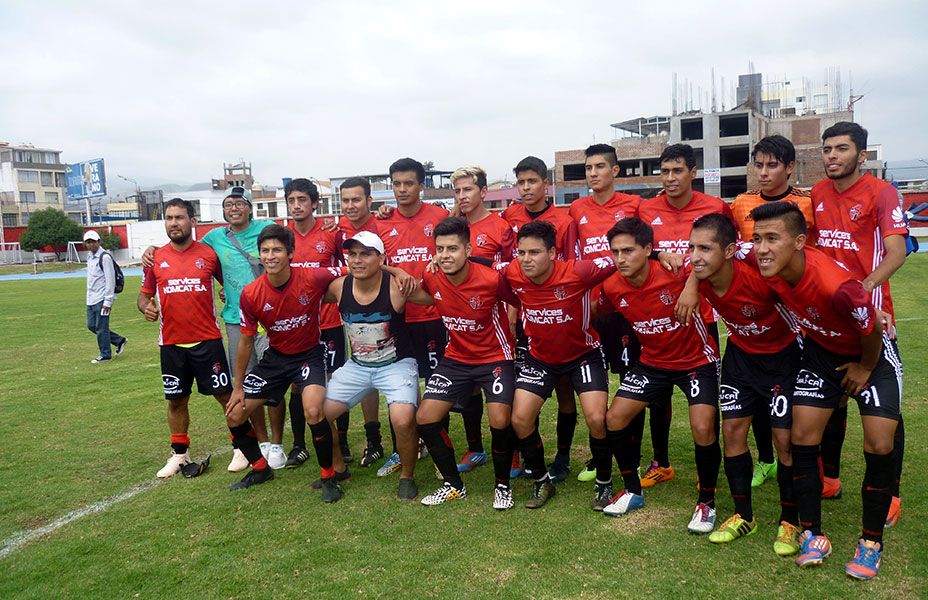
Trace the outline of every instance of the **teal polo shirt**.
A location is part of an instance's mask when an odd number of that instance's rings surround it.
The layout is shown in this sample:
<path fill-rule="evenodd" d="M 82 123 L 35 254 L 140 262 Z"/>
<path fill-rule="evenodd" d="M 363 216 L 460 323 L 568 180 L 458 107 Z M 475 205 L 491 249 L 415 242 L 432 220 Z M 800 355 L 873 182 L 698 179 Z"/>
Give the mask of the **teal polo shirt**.
<path fill-rule="evenodd" d="M 227 227 L 219 227 L 210 231 L 200 240 L 212 248 L 217 254 L 221 264 L 224 285 L 225 303 L 221 313 L 222 318 L 226 324 L 240 324 L 239 298 L 245 286 L 254 280 L 253 272 L 247 260 L 228 238 L 226 233 Z M 259 255 L 257 241 L 260 232 L 266 227 L 273 224 L 273 221 L 253 220 L 247 229 L 234 235 L 238 242 L 246 252 L 256 257 Z"/>

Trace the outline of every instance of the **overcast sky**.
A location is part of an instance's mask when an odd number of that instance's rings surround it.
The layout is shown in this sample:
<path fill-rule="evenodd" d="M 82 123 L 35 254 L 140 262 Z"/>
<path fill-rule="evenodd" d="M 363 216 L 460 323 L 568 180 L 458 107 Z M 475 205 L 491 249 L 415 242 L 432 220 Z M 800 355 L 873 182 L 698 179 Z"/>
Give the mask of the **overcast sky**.
<path fill-rule="evenodd" d="M 0 37 L 3 49 L 0 73 L 0 140 L 61 149 L 67 163 L 103 156 L 112 183 L 117 173 L 147 184 L 200 182 L 222 175 L 222 162 L 251 161 L 258 182 L 278 185 L 282 177 L 328 177 L 384 172 L 394 159 L 408 155 L 448 170 L 466 164 L 484 165 L 492 179 L 505 177 L 520 158 L 533 153 L 553 165 L 554 152 L 611 140 L 610 122 L 671 112 L 671 73 L 709 90 L 711 68 L 730 83 L 752 63 L 758 73 L 822 79 L 827 67 L 840 67 L 863 97 L 855 115 L 889 160 L 928 157 L 928 4 L 922 1 L 680 2 L 466 2 L 106 2 L 90 0 L 58 2 L 0 0 Z"/>

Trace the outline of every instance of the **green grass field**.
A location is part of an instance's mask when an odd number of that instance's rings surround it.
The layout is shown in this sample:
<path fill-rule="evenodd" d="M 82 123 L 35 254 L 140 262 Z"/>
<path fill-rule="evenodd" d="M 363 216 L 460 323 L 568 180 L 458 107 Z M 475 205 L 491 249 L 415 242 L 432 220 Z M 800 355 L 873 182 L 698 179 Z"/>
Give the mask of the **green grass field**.
<path fill-rule="evenodd" d="M 143 486 L 143 491 L 22 545 L 0 558 L 0 598 L 98 597 L 115 598 L 475 597 L 534 598 L 699 597 L 842 597 L 903 598 L 928 597 L 928 484 L 926 389 L 928 255 L 910 258 L 893 282 L 901 349 L 906 368 L 904 406 L 908 436 L 901 522 L 888 532 L 881 576 L 868 583 L 854 582 L 842 573 L 860 529 L 859 489 L 863 468 L 859 419 L 852 408 L 843 464 L 844 499 L 823 504 L 824 524 L 836 551 L 821 569 L 804 571 L 772 552 L 779 506 L 775 483 L 769 481 L 753 495 L 761 530 L 751 537 L 720 548 L 685 531 L 695 498 L 695 467 L 682 397 L 678 398 L 670 447 L 678 478 L 649 492 L 646 509 L 623 519 L 610 519 L 589 510 L 592 486 L 569 478 L 549 505 L 536 512 L 520 507 L 531 487 L 527 480 L 516 481 L 517 508 L 501 514 L 492 509 L 492 467 L 486 466 L 465 477 L 469 495 L 465 501 L 429 508 L 395 499 L 396 476 L 378 480 L 371 470 L 356 468 L 341 503 L 324 506 L 307 486 L 318 474 L 314 456 L 302 469 L 278 472 L 276 481 L 238 494 L 226 490 L 239 476 L 224 471 L 230 455 L 227 427 L 213 398 L 193 396 L 190 452 L 200 457 L 214 451 L 212 468 L 202 478 L 151 483 L 169 453 L 157 349 L 157 325 L 145 322 L 133 306 L 139 278 L 130 278 L 113 312 L 112 326 L 131 340 L 126 353 L 110 364 L 89 365 L 97 353 L 94 337 L 84 329 L 84 280 L 79 279 L 0 282 L 0 401 L 3 460 L 0 464 L 0 537 L 6 550 L 19 535 L 53 523 L 68 513 Z M 553 455 L 555 403 L 547 403 L 541 420 L 549 455 Z M 582 418 L 573 447 L 574 474 L 588 454 Z M 428 458 L 416 469 L 421 492 L 428 493 L 437 483 Z M 720 474 L 719 517 L 724 520 L 733 510 L 724 476 Z M 358 457 L 363 443 L 360 414 L 353 415 L 350 441 Z M 451 429 L 459 452 L 463 446 L 461 421 L 454 416 Z"/>

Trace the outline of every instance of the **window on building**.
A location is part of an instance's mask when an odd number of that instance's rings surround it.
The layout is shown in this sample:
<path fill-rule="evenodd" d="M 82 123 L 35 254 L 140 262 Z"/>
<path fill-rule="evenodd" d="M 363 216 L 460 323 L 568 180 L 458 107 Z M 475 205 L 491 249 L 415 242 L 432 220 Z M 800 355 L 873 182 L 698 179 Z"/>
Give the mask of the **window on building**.
<path fill-rule="evenodd" d="M 2 217 L 3 227 L 13 227 L 17 226 L 17 216 L 14 212 L 14 214 L 3 214 Z"/>
<path fill-rule="evenodd" d="M 705 193 L 705 183 L 703 178 L 698 178 L 693 180 L 692 185 L 693 190 Z"/>
<path fill-rule="evenodd" d="M 278 206 L 277 202 L 271 202 L 267 204 L 268 216 L 270 218 L 275 218 L 279 215 L 277 210 Z"/>
<path fill-rule="evenodd" d="M 58 192 L 45 192 L 44 196 L 46 204 L 52 204 L 57 205 L 59 200 Z"/>
<path fill-rule="evenodd" d="M 619 161 L 618 165 L 620 169 L 618 177 L 622 178 L 627 177 L 636 177 L 641 175 L 641 163 L 637 160 L 630 160 L 628 161 Z"/>
<path fill-rule="evenodd" d="M 703 139 L 703 125 L 702 118 L 698 118 L 696 119 L 689 119 L 681 120 L 681 141 L 698 140 Z"/>
<path fill-rule="evenodd" d="M 747 177 L 746 176 L 726 176 L 721 178 L 721 183 L 720 196 L 723 198 L 733 198 L 747 190 Z"/>
<path fill-rule="evenodd" d="M 23 226 L 27 226 L 29 222 L 31 215 L 30 213 L 21 213 L 20 218 L 22 227 Z"/>
<path fill-rule="evenodd" d="M 694 153 L 696 161 L 696 167 L 699 171 L 704 168 L 704 150 L 701 148 L 694 149 Z"/>
<path fill-rule="evenodd" d="M 18 181 L 21 183 L 39 183 L 39 171 L 23 170 L 18 170 Z"/>
<path fill-rule="evenodd" d="M 738 167 L 745 167 L 749 161 L 749 146 L 746 145 L 733 146 L 721 147 L 719 151 L 719 157 L 720 161 L 719 165 L 721 168 Z"/>
<path fill-rule="evenodd" d="M 29 192 L 23 191 L 19 193 L 20 197 L 20 203 L 35 203 L 36 199 L 35 192 Z"/>
<path fill-rule="evenodd" d="M 44 187 L 54 187 L 54 173 L 50 172 L 42 171 L 40 173 L 41 185 Z"/>
<path fill-rule="evenodd" d="M 12 151 L 5 151 L 1 153 L 0 154 L 0 162 L 11 162 L 12 160 Z"/>
<path fill-rule="evenodd" d="M 578 164 L 565 164 L 563 168 L 565 181 L 585 180 L 585 163 Z"/>
<path fill-rule="evenodd" d="M 581 194 L 574 192 L 569 193 L 564 193 L 564 204 L 570 204 L 579 198 Z"/>
<path fill-rule="evenodd" d="M 59 187 L 62 188 L 67 187 L 66 178 L 65 173 L 55 173 L 55 187 Z"/>
<path fill-rule="evenodd" d="M 719 117 L 719 137 L 745 136 L 749 134 L 749 126 L 748 113 L 740 113 L 742 114 L 728 115 Z"/>
<path fill-rule="evenodd" d="M 57 153 L 51 152 L 44 152 L 44 162 L 47 164 L 58 164 L 58 157 Z"/>

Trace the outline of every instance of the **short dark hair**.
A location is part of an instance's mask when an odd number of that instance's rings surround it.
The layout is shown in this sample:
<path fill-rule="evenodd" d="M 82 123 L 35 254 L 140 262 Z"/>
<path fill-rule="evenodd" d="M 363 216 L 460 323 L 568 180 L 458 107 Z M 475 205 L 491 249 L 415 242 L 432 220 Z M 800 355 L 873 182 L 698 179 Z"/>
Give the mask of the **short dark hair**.
<path fill-rule="evenodd" d="M 636 244 L 643 248 L 650 244 L 653 248 L 654 240 L 654 233 L 652 228 L 648 223 L 637 217 L 627 217 L 619 220 L 611 227 L 607 233 L 607 238 L 611 246 L 612 240 L 619 235 L 631 235 L 634 239 Z"/>
<path fill-rule="evenodd" d="M 425 179 L 425 169 L 422 163 L 414 159 L 407 157 L 396 160 L 393 164 L 391 164 L 388 171 L 391 178 L 396 172 L 415 172 L 419 183 L 424 183 Z"/>
<path fill-rule="evenodd" d="M 863 151 L 867 150 L 868 131 L 857 123 L 842 121 L 836 123 L 825 130 L 822 135 L 822 141 L 823 143 L 829 138 L 845 135 L 849 136 L 855 145 L 857 152 Z"/>
<path fill-rule="evenodd" d="M 588 158 L 594 156 L 604 156 L 611 167 L 612 166 L 616 166 L 618 162 L 616 150 L 613 146 L 606 144 L 594 144 L 586 148 L 585 153 L 585 157 Z"/>
<path fill-rule="evenodd" d="M 788 165 L 796 160 L 796 155 L 795 148 L 791 141 L 782 135 L 774 134 L 763 138 L 755 144 L 751 154 L 752 160 L 756 158 L 757 153 L 761 153 L 775 157 L 778 161 L 784 165 Z"/>
<path fill-rule="evenodd" d="M 293 254 L 295 245 L 293 233 L 290 229 L 277 224 L 273 224 L 265 227 L 259 234 L 257 241 L 257 245 L 259 250 L 264 241 L 272 239 L 280 241 L 285 247 L 288 253 Z"/>
<path fill-rule="evenodd" d="M 435 226 L 433 235 L 436 240 L 438 236 L 456 235 L 460 237 L 463 243 L 469 243 L 470 239 L 470 229 L 466 218 L 460 217 L 447 217 Z"/>
<path fill-rule="evenodd" d="M 360 177 L 350 177 L 340 184 L 339 189 L 343 190 L 354 187 L 363 187 L 366 197 L 371 197 L 371 187 L 370 182 L 368 179 Z"/>
<path fill-rule="evenodd" d="M 187 212 L 190 219 L 192 219 L 196 217 L 194 205 L 190 201 L 177 197 L 175 197 L 164 204 L 164 212 L 166 213 L 167 208 L 176 207 L 184 208 Z"/>
<path fill-rule="evenodd" d="M 756 207 L 749 213 L 756 226 L 760 222 L 778 219 L 783 221 L 787 229 L 794 237 L 807 232 L 807 227 L 805 218 L 802 212 L 797 205 L 784 201 L 765 202 Z"/>
<path fill-rule="evenodd" d="M 519 229 L 517 236 L 517 242 L 529 237 L 542 240 L 546 250 L 555 249 L 557 233 L 554 225 L 546 221 L 539 220 L 535 220 L 526 224 Z"/>
<path fill-rule="evenodd" d="M 699 229 L 711 230 L 713 233 L 713 240 L 719 244 L 723 249 L 737 241 L 737 232 L 734 224 L 731 219 L 720 213 L 710 213 L 698 218 L 693 222 L 692 231 Z"/>
<path fill-rule="evenodd" d="M 668 161 L 672 161 L 678 159 L 684 159 L 687 168 L 691 170 L 696 167 L 696 159 L 694 150 L 690 145 L 679 143 L 671 145 L 664 149 L 659 158 L 659 164 Z"/>
<path fill-rule="evenodd" d="M 318 203 L 320 198 L 317 186 L 311 181 L 305 178 L 297 178 L 292 180 L 285 186 L 284 193 L 285 200 L 293 192 L 302 192 L 307 194 L 313 203 Z"/>
<path fill-rule="evenodd" d="M 533 156 L 528 156 L 524 158 L 514 167 L 513 172 L 517 177 L 520 172 L 530 171 L 534 172 L 543 179 L 547 178 L 548 169 L 544 161 L 537 157 Z"/>

